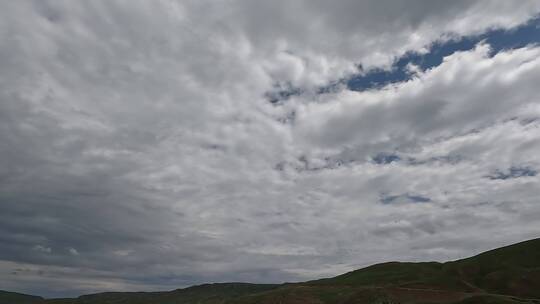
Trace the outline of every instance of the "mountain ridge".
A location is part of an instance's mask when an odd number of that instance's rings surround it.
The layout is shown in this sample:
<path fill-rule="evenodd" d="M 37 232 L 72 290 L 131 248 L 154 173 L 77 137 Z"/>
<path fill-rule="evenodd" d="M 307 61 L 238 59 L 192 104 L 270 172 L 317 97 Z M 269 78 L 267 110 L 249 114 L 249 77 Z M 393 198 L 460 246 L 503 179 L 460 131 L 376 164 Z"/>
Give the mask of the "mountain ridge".
<path fill-rule="evenodd" d="M 165 292 L 109 292 L 84 295 L 77 298 L 55 299 L 46 299 L 35 296 L 0 291 L 0 304 L 169 304 L 268 304 L 279 303 L 283 304 L 308 303 L 320 304 L 387 303 L 408 303 L 412 304 L 429 303 L 490 303 L 494 304 L 529 303 L 540 304 L 540 237 L 487 251 L 468 258 L 445 262 L 389 262 L 376 264 L 329 278 L 296 283 L 274 284 L 224 283 L 203 284 Z"/>

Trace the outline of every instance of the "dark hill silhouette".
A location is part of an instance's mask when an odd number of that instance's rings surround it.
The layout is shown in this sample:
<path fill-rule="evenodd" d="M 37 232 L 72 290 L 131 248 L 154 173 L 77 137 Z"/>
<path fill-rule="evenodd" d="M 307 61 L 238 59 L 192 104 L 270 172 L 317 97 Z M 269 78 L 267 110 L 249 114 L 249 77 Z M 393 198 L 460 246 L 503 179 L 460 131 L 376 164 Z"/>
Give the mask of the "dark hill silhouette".
<path fill-rule="evenodd" d="M 207 284 L 166 292 L 131 293 L 117 292 L 86 295 L 71 299 L 49 299 L 6 292 L 0 292 L 0 304 L 167 304 L 237 304 L 289 304 L 304 303 L 351 304 L 355 303 L 378 304 L 433 303 L 478 304 L 533 303 L 540 304 L 540 238 L 496 249 L 468 258 L 444 263 L 432 262 L 414 263 L 392 262 L 378 264 L 330 278 L 300 283 L 274 285 L 237 283 Z"/>

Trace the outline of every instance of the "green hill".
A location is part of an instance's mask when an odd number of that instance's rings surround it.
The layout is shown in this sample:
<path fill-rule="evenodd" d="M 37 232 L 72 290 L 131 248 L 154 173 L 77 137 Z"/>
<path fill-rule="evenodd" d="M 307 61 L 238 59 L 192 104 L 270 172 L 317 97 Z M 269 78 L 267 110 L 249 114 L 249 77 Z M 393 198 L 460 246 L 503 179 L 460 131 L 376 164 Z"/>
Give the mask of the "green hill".
<path fill-rule="evenodd" d="M 8 304 L 6 303 L 15 304 L 29 304 L 38 303 L 45 300 L 41 297 L 35 296 L 18 293 L 0 290 L 0 303 L 3 304 Z"/>
<path fill-rule="evenodd" d="M 223 303 L 227 300 L 239 297 L 244 295 L 258 293 L 276 288 L 280 285 L 266 284 L 232 283 L 222 283 L 220 284 L 205 284 L 167 292 L 110 292 L 86 295 L 73 299 L 53 299 L 47 300 L 42 304 L 126 304 L 150 304 L 155 303 L 178 304 L 218 304 Z"/>
<path fill-rule="evenodd" d="M 486 292 L 512 295 L 521 297 L 540 298 L 540 239 L 535 239 L 489 251 L 473 257 L 452 262 L 445 263 L 443 268 L 446 273 L 458 277 L 464 282 Z"/>
<path fill-rule="evenodd" d="M 352 304 L 356 303 L 377 304 L 430 304 L 442 303 L 465 304 L 492 304 L 533 303 L 540 304 L 540 238 L 496 249 L 465 259 L 443 263 L 434 262 L 414 263 L 393 262 L 378 264 L 330 278 L 300 283 L 276 285 L 247 284 L 243 283 L 206 284 L 167 292 L 132 293 L 122 293 L 116 292 L 87 295 L 72 299 L 53 299 L 45 300 L 41 298 L 10 293 L 0 293 L 0 304 L 157 304 L 293 304 L 299 303 L 306 304 Z"/>

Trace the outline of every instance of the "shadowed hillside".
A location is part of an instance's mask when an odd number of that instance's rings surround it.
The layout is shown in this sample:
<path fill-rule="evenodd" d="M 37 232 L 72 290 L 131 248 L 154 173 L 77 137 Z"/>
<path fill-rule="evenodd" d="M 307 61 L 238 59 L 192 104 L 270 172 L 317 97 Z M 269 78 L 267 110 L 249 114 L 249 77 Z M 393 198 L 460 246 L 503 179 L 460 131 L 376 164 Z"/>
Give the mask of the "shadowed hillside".
<path fill-rule="evenodd" d="M 173 304 L 177 303 L 226 304 L 281 304 L 312 303 L 343 304 L 364 303 L 369 304 L 412 303 L 453 303 L 457 304 L 474 303 L 507 304 L 516 303 L 540 303 L 540 238 L 489 251 L 470 258 L 444 263 L 431 262 L 419 263 L 407 263 L 393 262 L 378 264 L 331 278 L 293 284 L 269 285 L 235 283 L 217 284 L 208 284 L 166 292 L 132 293 L 106 293 L 87 295 L 72 299 L 46 299 L 7 292 L 0 292 L 0 304 L 144 304 Z"/>
<path fill-rule="evenodd" d="M 264 284 L 232 283 L 224 283 L 220 284 L 208 284 L 200 285 L 168 292 L 139 292 L 133 293 L 113 292 L 85 295 L 75 299 L 54 299 L 44 301 L 44 304 L 114 304 L 147 304 L 156 303 L 179 304 L 213 304 L 224 303 L 226 300 L 236 298 L 244 295 L 258 293 L 276 288 L 280 285 Z"/>
<path fill-rule="evenodd" d="M 3 291 L 0 290 L 0 303 L 4 304 L 5 303 L 27 304 L 38 303 L 42 302 L 45 300 L 43 298 L 36 296 L 27 295 L 19 293 Z"/>

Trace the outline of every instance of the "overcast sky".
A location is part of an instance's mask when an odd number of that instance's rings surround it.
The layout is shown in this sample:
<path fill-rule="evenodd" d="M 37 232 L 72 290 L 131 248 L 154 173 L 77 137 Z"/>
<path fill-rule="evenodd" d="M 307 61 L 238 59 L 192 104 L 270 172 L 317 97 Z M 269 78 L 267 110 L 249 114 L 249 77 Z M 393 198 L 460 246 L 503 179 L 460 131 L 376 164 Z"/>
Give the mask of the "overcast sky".
<path fill-rule="evenodd" d="M 0 1 L 0 288 L 49 296 L 69 296 L 98 291 L 167 290 L 201 283 L 232 281 L 269 282 L 299 281 L 335 275 L 374 263 L 392 260 L 416 261 L 456 259 L 540 235 L 540 46 L 535 41 L 494 51 L 489 40 L 480 39 L 467 49 L 451 53 L 428 70 L 412 63 L 406 66 L 406 76 L 389 83 L 369 83 L 361 88 L 347 85 L 347 79 L 366 77 L 374 70 L 395 71 L 394 62 L 407 54 L 430 55 L 435 47 L 496 31 L 511 35 L 520 29 L 539 30 L 540 1 L 289 1 L 224 0 L 220 1 L 96 1 L 7 1 Z"/>

